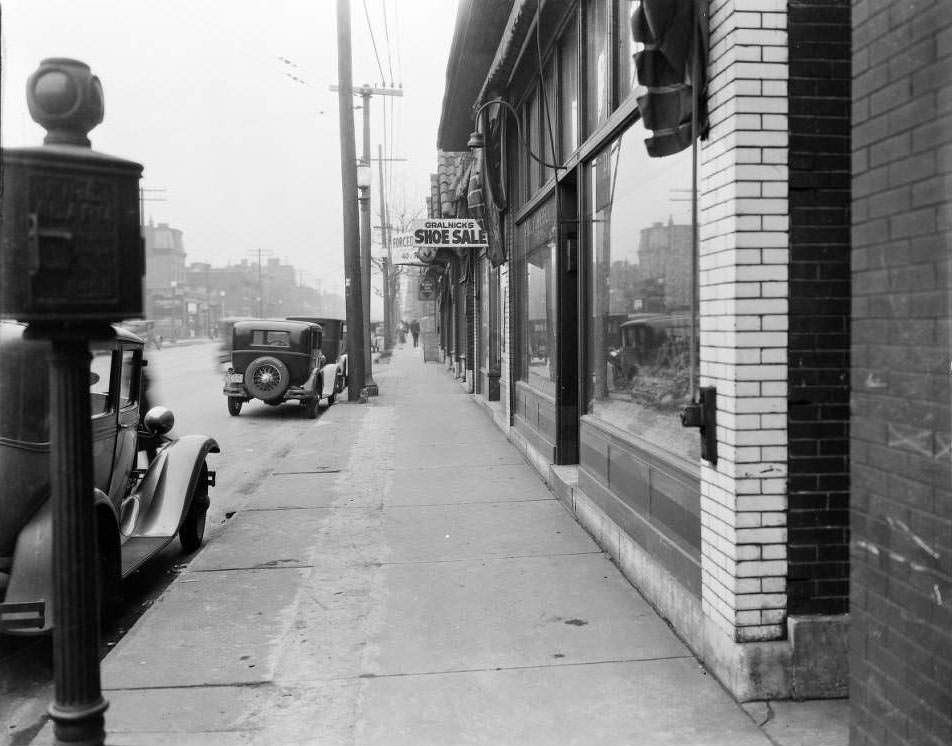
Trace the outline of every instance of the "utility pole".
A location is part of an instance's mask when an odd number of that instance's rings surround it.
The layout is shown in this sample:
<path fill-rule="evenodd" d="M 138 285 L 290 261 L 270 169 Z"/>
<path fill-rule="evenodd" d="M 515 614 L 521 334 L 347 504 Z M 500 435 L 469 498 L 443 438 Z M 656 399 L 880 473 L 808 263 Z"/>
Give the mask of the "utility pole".
<path fill-rule="evenodd" d="M 343 234 L 345 258 L 345 291 L 348 345 L 348 401 L 357 401 L 361 399 L 365 376 L 364 355 L 366 322 L 363 317 L 358 215 L 356 199 L 357 195 L 356 154 L 353 112 L 353 100 L 351 46 L 351 17 L 349 0 L 337 0 L 338 60 L 339 83 L 338 88 L 341 150 Z"/>
<path fill-rule="evenodd" d="M 264 250 L 259 248 L 255 250 L 248 252 L 248 256 L 257 257 L 257 318 L 263 318 L 263 303 L 264 299 L 263 284 L 263 256 L 272 256 L 272 250 Z"/>
<path fill-rule="evenodd" d="M 372 376 L 372 369 L 369 330 L 371 320 L 370 311 L 371 279 L 370 215 L 370 196 L 368 187 L 360 202 L 366 227 L 362 232 L 360 252 L 362 279 L 362 295 L 361 299 L 367 336 L 365 340 L 363 355 L 364 359 L 364 380 L 368 395 L 375 396 L 380 392 Z M 352 94 L 362 96 L 363 128 L 363 146 L 360 164 L 369 170 L 371 161 L 370 152 L 370 98 L 374 95 L 403 97 L 403 88 L 392 88 L 364 85 L 352 90 Z M 331 85 L 330 90 L 337 90 L 342 100 L 343 94 L 339 86 Z"/>

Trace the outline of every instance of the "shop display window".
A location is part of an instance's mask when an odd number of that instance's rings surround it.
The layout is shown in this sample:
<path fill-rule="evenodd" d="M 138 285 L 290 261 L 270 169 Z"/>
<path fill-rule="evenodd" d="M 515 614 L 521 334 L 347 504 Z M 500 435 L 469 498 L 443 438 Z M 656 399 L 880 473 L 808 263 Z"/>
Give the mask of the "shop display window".
<path fill-rule="evenodd" d="M 561 156 L 564 161 L 579 147 L 579 77 L 578 73 L 579 51 L 577 26 L 574 17 L 566 28 L 560 43 L 560 113 L 561 135 Z"/>
<path fill-rule="evenodd" d="M 611 49 L 609 44 L 610 6 L 609 0 L 592 0 L 587 4 L 586 27 L 586 109 L 587 113 L 586 134 L 589 135 L 607 120 L 611 107 Z"/>
<path fill-rule="evenodd" d="M 525 292 L 521 296 L 522 339 L 521 352 L 522 361 L 520 378 L 539 391 L 554 396 L 556 376 L 556 244 L 554 200 L 549 200 L 520 226 L 520 239 L 525 251 L 524 273 L 523 278 Z"/>
<path fill-rule="evenodd" d="M 643 142 L 649 135 L 638 122 L 599 153 L 585 168 L 585 229 L 590 254 L 587 353 L 587 412 L 614 426 L 637 435 L 657 447 L 695 461 L 700 457 L 698 431 L 680 426 L 679 408 L 689 401 L 698 375 L 696 280 L 693 260 L 692 191 L 692 150 L 661 159 L 649 158 Z"/>
<path fill-rule="evenodd" d="M 639 0 L 616 0 L 614 45 L 616 45 L 616 78 L 617 102 L 621 103 L 635 90 L 637 83 L 634 62 L 634 55 L 642 45 L 634 43 L 631 25 L 632 16 L 639 4 Z"/>

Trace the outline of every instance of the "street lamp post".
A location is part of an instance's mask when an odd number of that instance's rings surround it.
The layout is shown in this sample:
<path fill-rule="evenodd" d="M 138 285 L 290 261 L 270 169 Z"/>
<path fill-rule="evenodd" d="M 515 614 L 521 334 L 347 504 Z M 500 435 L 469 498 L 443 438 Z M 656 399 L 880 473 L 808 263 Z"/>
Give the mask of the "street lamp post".
<path fill-rule="evenodd" d="M 361 162 L 357 167 L 358 200 L 360 207 L 360 241 L 362 286 L 361 284 L 363 316 L 367 336 L 364 346 L 365 387 L 369 396 L 378 396 L 379 390 L 372 373 L 371 338 L 372 327 L 370 309 L 371 283 L 371 237 L 370 204 L 371 170 L 368 162 Z M 365 105 L 369 105 L 369 96 L 365 101 Z M 369 138 L 369 134 L 365 132 L 365 139 Z"/>

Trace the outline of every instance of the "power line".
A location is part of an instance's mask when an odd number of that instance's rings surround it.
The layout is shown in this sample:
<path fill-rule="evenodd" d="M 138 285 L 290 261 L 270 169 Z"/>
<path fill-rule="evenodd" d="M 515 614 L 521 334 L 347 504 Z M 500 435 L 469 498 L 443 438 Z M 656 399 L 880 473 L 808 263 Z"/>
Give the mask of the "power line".
<path fill-rule="evenodd" d="M 362 3 L 369 32 L 378 68 L 381 78 L 382 85 L 386 80 L 381 62 L 369 13 L 366 0 L 362 0 Z"/>
<path fill-rule="evenodd" d="M 398 80 L 402 82 L 402 70 L 400 33 L 399 12 L 399 6 L 394 4 L 394 18 L 395 44 L 397 64 L 397 70 Z"/>
<path fill-rule="evenodd" d="M 383 20 L 385 33 L 386 47 L 388 63 L 388 67 L 390 74 L 390 82 L 393 86 L 394 77 L 393 72 L 390 37 L 385 0 L 381 0 L 381 8 L 383 15 Z"/>

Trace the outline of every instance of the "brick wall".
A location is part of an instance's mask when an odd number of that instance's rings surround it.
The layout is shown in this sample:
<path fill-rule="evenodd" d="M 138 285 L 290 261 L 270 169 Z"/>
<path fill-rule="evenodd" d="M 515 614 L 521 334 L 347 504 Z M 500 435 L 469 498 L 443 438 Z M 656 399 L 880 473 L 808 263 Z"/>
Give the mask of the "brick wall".
<path fill-rule="evenodd" d="M 702 461 L 701 473 L 702 605 L 705 615 L 738 642 L 778 639 L 785 634 L 787 557 L 786 548 L 788 229 L 787 170 L 787 0 L 713 0 L 710 5 L 711 47 L 709 61 L 711 134 L 701 151 L 699 207 L 701 212 L 700 283 L 701 384 L 717 386 L 717 431 L 719 458 L 716 468 Z"/>
<path fill-rule="evenodd" d="M 952 222 L 952 4 L 946 0 L 922 0 L 904 3 L 858 0 L 853 3 L 853 306 L 851 464 L 851 744 L 952 744 L 952 469 L 950 465 L 950 368 L 952 276 L 949 238 Z"/>
<path fill-rule="evenodd" d="M 849 233 L 850 173 L 850 0 L 790 0 L 788 22 L 789 52 L 790 135 L 789 168 L 790 240 L 788 467 L 788 613 L 845 614 L 848 603 L 848 490 L 850 250 Z"/>

